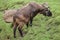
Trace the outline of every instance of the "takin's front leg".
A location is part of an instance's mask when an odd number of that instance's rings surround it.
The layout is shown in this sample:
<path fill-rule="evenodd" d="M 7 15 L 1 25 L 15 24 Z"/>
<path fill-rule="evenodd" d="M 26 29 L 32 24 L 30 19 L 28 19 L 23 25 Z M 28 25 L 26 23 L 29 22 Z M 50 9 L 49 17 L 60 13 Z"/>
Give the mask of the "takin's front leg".
<path fill-rule="evenodd" d="M 31 18 L 29 24 L 31 26 L 32 26 L 33 18 Z"/>
<path fill-rule="evenodd" d="M 26 24 L 27 28 L 28 28 L 29 25 L 32 26 L 33 19 L 29 19 L 31 20 Z"/>
<path fill-rule="evenodd" d="M 26 24 L 26 25 L 28 29 L 29 23 L 29 22 Z"/>

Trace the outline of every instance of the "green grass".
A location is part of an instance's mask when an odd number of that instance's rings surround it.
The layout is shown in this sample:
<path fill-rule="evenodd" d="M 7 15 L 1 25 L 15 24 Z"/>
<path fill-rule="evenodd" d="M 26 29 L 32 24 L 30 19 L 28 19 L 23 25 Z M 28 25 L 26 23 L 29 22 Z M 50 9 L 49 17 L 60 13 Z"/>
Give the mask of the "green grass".
<path fill-rule="evenodd" d="M 26 26 L 24 26 L 23 31 L 26 32 L 27 30 L 27 32 L 24 37 L 21 37 L 19 34 L 18 29 L 17 32 L 17 38 L 14 38 L 13 35 L 13 28 L 9 27 L 11 26 L 11 23 L 5 23 L 3 19 L 3 11 L 0 11 L 0 40 L 60 40 L 60 0 L 0 0 L 0 10 L 5 10 L 6 8 L 11 9 L 17 9 L 28 3 L 32 1 L 34 1 L 38 3 L 41 3 L 48 2 L 48 3 L 50 7 L 51 12 L 52 11 L 53 16 L 51 17 L 46 17 L 40 14 L 39 14 L 34 18 L 33 22 L 33 26 L 31 28 L 30 25 L 28 29 L 26 29 Z M 10 37 L 9 38 L 9 39 L 6 38 Z"/>

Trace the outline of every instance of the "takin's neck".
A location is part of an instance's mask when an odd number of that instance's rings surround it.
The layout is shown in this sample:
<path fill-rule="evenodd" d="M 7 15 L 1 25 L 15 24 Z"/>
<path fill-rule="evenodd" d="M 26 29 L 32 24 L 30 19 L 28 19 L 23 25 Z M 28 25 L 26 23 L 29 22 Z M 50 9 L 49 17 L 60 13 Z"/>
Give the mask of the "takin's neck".
<path fill-rule="evenodd" d="M 36 16 L 40 11 L 41 10 L 38 10 L 34 11 L 32 14 L 31 12 L 31 16 L 32 18 Z"/>

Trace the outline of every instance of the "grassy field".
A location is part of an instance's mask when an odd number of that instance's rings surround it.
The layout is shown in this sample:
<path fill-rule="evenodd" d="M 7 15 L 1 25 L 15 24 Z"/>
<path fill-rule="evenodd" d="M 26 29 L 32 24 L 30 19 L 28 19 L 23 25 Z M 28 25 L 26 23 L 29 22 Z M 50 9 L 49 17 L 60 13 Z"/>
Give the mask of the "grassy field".
<path fill-rule="evenodd" d="M 56 40 L 60 40 L 60 0 L 0 0 L 0 40 Z M 21 37 L 19 34 L 18 29 L 17 32 L 17 38 L 14 38 L 13 35 L 13 28 L 9 27 L 11 26 L 11 23 L 5 23 L 3 19 L 3 15 L 4 11 L 2 10 L 9 9 L 17 9 L 23 6 L 24 5 L 25 5 L 30 2 L 33 1 L 34 1 L 40 4 L 45 2 L 49 2 L 48 3 L 50 7 L 51 12 L 52 10 L 53 16 L 51 17 L 46 17 L 40 14 L 39 14 L 34 18 L 33 25 L 31 28 L 30 25 L 28 29 L 27 30 L 25 25 L 23 28 L 23 31 L 26 32 L 28 32 L 23 36 L 25 37 Z M 9 36 L 9 39 L 8 38 Z"/>

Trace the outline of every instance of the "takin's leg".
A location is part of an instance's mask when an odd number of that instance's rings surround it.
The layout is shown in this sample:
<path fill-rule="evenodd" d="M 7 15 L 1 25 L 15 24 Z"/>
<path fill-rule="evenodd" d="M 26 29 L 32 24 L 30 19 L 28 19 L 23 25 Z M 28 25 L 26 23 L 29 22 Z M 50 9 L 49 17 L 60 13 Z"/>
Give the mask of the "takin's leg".
<path fill-rule="evenodd" d="M 16 30 L 18 25 L 15 23 L 14 22 L 13 29 L 14 38 L 16 38 Z"/>
<path fill-rule="evenodd" d="M 29 22 L 27 24 L 26 23 L 27 29 L 29 25 L 32 26 L 33 18 L 31 18 Z"/>
<path fill-rule="evenodd" d="M 30 19 L 30 26 L 32 26 L 33 19 L 34 18 Z"/>
<path fill-rule="evenodd" d="M 29 23 L 29 22 L 26 24 L 26 25 L 28 29 Z"/>
<path fill-rule="evenodd" d="M 22 28 L 24 24 L 22 23 L 21 22 L 18 26 L 18 30 L 21 36 L 22 38 L 23 36 Z"/>

